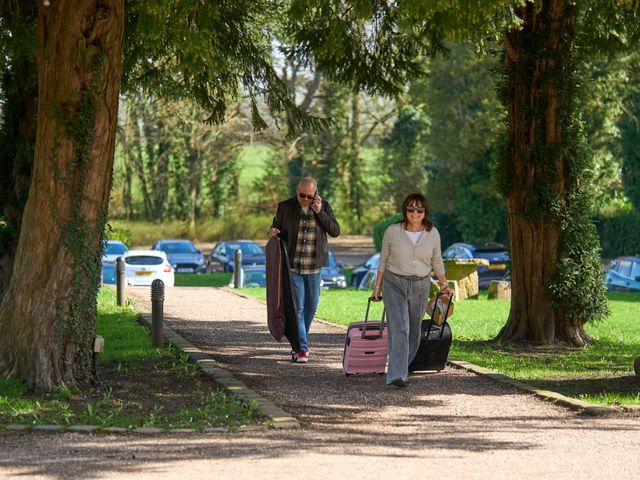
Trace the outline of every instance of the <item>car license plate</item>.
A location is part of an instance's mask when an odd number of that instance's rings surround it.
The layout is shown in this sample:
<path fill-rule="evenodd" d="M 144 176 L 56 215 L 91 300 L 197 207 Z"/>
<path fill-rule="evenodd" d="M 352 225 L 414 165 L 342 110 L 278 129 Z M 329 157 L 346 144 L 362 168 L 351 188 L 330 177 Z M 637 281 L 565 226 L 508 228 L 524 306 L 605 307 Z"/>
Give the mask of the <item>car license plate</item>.
<path fill-rule="evenodd" d="M 150 271 L 139 271 L 135 273 L 137 274 L 135 275 L 140 276 L 149 276 L 153 273 Z"/>
<path fill-rule="evenodd" d="M 506 264 L 490 264 L 488 268 L 491 269 L 506 269 Z"/>
<path fill-rule="evenodd" d="M 189 273 L 193 272 L 193 269 L 191 268 L 177 268 L 176 271 L 178 273 Z"/>

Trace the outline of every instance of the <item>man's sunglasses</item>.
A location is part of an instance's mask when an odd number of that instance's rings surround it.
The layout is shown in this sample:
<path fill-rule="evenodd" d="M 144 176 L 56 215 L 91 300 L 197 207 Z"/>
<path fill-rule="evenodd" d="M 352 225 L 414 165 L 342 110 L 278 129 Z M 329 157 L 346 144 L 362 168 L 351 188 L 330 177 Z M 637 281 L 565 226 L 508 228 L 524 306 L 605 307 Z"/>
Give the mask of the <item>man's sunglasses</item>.
<path fill-rule="evenodd" d="M 298 196 L 302 199 L 314 200 L 316 195 L 307 195 L 302 193 L 298 193 Z"/>
<path fill-rule="evenodd" d="M 415 213 L 415 212 L 419 213 L 423 213 L 425 212 L 425 208 L 423 207 L 416 207 L 408 206 L 410 207 L 406 207 L 406 211 L 410 213 Z"/>

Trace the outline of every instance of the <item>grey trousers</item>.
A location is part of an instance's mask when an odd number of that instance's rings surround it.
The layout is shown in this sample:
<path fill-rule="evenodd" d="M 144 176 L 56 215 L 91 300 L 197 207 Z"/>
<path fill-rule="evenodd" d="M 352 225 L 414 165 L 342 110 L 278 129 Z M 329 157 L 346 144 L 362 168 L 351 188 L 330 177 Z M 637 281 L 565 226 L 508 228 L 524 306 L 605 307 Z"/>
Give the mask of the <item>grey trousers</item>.
<path fill-rule="evenodd" d="M 396 275 L 387 270 L 384 274 L 382 285 L 382 297 L 387 312 L 388 326 L 388 350 L 389 356 L 387 374 L 387 383 L 391 383 L 395 379 L 408 376 L 408 366 L 415 356 L 418 350 L 420 339 L 421 322 L 427 305 L 430 283 L 430 277 L 412 277 Z"/>

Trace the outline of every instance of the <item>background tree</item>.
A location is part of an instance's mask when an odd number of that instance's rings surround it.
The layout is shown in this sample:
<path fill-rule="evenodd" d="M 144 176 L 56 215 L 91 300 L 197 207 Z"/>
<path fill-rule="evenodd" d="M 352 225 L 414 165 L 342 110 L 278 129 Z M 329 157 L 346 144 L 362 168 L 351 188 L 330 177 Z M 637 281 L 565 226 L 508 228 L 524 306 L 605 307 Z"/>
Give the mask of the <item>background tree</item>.
<path fill-rule="evenodd" d="M 625 54 L 615 56 L 611 55 L 601 56 L 588 60 L 580 67 L 578 75 L 588 81 L 588 95 L 583 95 L 581 99 L 585 131 L 593 156 L 593 182 L 594 208 L 600 212 L 624 203 L 624 190 L 622 182 L 621 132 L 619 122 L 624 113 L 624 101 L 628 94 L 629 86 L 630 61 L 633 55 Z"/>
<path fill-rule="evenodd" d="M 429 121 L 426 115 L 419 109 L 406 105 L 400 111 L 392 129 L 386 137 L 382 139 L 381 144 L 383 151 L 380 168 L 385 174 L 385 191 L 387 195 L 387 200 L 393 204 L 398 212 L 401 207 L 402 203 L 408 192 L 420 192 L 425 191 L 426 182 L 427 154 L 426 136 L 429 132 Z"/>
<path fill-rule="evenodd" d="M 505 134 L 505 112 L 497 95 L 495 73 L 499 65 L 495 55 L 479 54 L 469 44 L 453 45 L 445 57 L 434 59 L 428 62 L 428 75 L 412 82 L 410 92 L 412 103 L 421 105 L 429 119 L 430 127 L 425 134 L 425 166 L 428 176 L 427 190 L 434 212 L 453 217 L 463 241 L 475 243 L 494 241 L 506 242 L 506 213 L 503 200 L 498 193 L 497 186 L 492 174 L 498 157 L 496 146 L 497 140 Z"/>
<path fill-rule="evenodd" d="M 624 184 L 624 192 L 634 207 L 636 211 L 640 211 L 640 76 L 637 69 L 639 62 L 634 62 L 635 71 L 631 73 L 633 79 L 632 88 L 628 93 L 626 100 L 627 106 L 627 114 L 621 119 L 620 126 L 622 132 L 621 145 L 621 149 L 623 161 L 622 172 L 622 176 Z"/>

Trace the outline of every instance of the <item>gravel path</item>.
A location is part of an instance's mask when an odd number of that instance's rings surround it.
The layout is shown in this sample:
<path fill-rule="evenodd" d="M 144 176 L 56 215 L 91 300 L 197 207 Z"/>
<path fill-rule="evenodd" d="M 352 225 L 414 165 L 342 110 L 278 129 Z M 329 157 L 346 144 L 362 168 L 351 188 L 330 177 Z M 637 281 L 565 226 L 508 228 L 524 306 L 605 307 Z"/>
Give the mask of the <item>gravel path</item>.
<path fill-rule="evenodd" d="M 175 288 L 166 290 L 165 315 L 168 326 L 211 356 L 246 385 L 301 420 L 301 430 L 260 431 L 226 434 L 92 436 L 79 434 L 23 434 L 8 432 L 0 433 L 0 478 L 23 476 L 30 478 L 226 478 L 235 479 L 330 478 L 403 479 L 407 478 L 484 479 L 542 478 L 619 479 L 640 478 L 640 417 L 589 418 L 485 378 L 451 367 L 439 374 L 412 375 L 409 389 L 387 387 L 382 376 L 345 377 L 340 369 L 345 329 L 316 321 L 310 336 L 310 364 L 302 365 L 290 363 L 288 344 L 277 344 L 268 333 L 264 303 L 218 288 Z M 141 310 L 149 309 L 149 291 L 145 288 L 127 290 Z"/>

